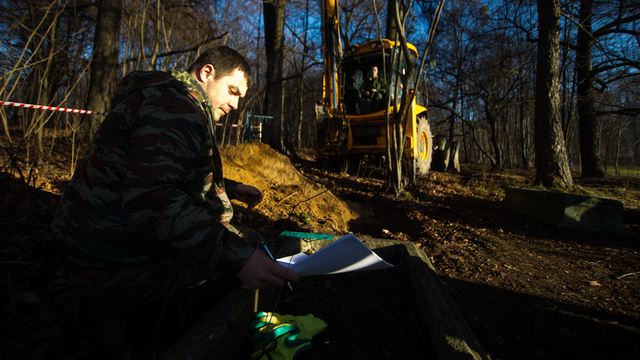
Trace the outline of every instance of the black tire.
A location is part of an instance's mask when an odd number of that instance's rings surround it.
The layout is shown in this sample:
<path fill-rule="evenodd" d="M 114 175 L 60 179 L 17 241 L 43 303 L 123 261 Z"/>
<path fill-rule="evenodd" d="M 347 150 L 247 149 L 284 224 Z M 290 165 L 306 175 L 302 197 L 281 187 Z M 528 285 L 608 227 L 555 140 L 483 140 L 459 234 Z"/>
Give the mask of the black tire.
<path fill-rule="evenodd" d="M 425 116 L 421 116 L 417 119 L 418 137 L 418 156 L 415 162 L 415 174 L 416 178 L 425 177 L 428 173 L 430 169 L 432 158 L 432 140 L 430 128 L 428 120 Z"/>
<path fill-rule="evenodd" d="M 439 134 L 434 137 L 434 150 L 432 163 L 431 170 L 441 172 L 445 172 L 448 168 L 450 152 L 450 144 L 446 136 L 447 135 Z"/>

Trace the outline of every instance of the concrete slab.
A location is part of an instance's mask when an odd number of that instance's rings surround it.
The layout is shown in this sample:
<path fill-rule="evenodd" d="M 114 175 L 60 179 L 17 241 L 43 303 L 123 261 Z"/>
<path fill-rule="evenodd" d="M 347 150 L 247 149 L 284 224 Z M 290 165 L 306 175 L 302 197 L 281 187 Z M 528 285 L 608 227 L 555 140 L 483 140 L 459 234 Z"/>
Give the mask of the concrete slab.
<path fill-rule="evenodd" d="M 568 229 L 617 234 L 631 236 L 639 236 L 634 232 L 628 229 L 622 221 L 622 214 L 624 207 L 620 201 L 602 198 L 568 194 L 557 192 L 515 188 L 507 188 L 505 199 L 501 202 L 504 206 L 548 224 L 564 229 Z"/>
<path fill-rule="evenodd" d="M 429 328 L 433 347 L 439 360 L 468 359 L 487 359 L 486 355 L 442 283 L 435 269 L 422 250 L 413 243 L 379 239 L 360 239 L 382 258 L 393 264 L 398 263 L 403 260 L 408 264 L 412 284 L 419 300 L 424 320 Z M 259 309 L 263 309 L 278 292 L 269 290 L 253 291 L 239 286 L 230 294 L 211 312 L 162 356 L 162 360 L 207 359 L 232 359 L 235 351 L 241 346 L 248 346 L 248 341 L 242 331 L 247 328 L 252 314 Z M 307 241 L 299 239 L 290 239 L 278 253 L 277 257 L 303 252 L 310 253 L 315 252 L 338 238 L 330 240 L 321 240 Z"/>

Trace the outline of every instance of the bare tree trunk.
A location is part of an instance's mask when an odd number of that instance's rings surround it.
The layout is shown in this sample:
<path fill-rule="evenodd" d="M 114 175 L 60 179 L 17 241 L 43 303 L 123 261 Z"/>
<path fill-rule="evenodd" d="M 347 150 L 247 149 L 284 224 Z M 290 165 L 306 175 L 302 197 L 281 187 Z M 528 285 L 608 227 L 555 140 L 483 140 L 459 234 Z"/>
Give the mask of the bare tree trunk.
<path fill-rule="evenodd" d="M 500 125 L 500 132 L 502 133 L 502 137 L 503 141 L 499 142 L 500 148 L 503 155 L 503 167 L 510 168 L 512 167 L 511 146 L 511 138 L 508 129 L 507 123 L 509 119 L 509 115 L 505 110 L 500 117 L 500 122 L 497 124 Z"/>
<path fill-rule="evenodd" d="M 465 108 L 464 104 L 465 104 L 464 98 L 462 98 L 461 101 L 460 111 L 462 120 L 461 119 L 462 140 L 461 144 L 463 145 L 464 153 L 467 164 L 471 162 L 469 147 L 471 146 L 468 141 L 468 138 L 467 133 L 465 130 L 465 125 L 464 114 Z"/>
<path fill-rule="evenodd" d="M 498 132 L 498 120 L 495 114 L 495 106 L 492 100 L 488 99 L 485 103 L 484 108 L 486 117 L 488 122 L 490 126 L 491 136 L 491 144 L 494 151 L 494 157 L 492 157 L 492 167 L 498 170 L 503 170 L 503 164 L 502 153 L 499 145 Z"/>
<path fill-rule="evenodd" d="M 303 70 L 305 65 L 305 56 L 300 56 L 300 70 L 301 74 L 299 84 L 298 96 L 299 114 L 295 130 L 295 151 L 299 153 L 302 149 L 302 131 L 304 119 L 304 111 L 305 97 L 304 86 L 305 82 Z M 307 45 L 308 38 L 309 16 L 310 7 L 309 0 L 306 0 L 304 25 L 303 30 L 303 38 L 302 42 L 303 48 L 303 53 L 307 53 L 309 49 Z"/>
<path fill-rule="evenodd" d="M 456 114 L 460 113 L 458 107 L 459 99 L 459 95 L 461 91 L 460 77 L 456 75 L 456 80 L 457 84 L 456 89 L 454 92 L 452 102 L 453 108 L 453 112 L 449 118 L 449 141 L 452 145 L 455 140 L 455 132 Z M 460 70 L 458 66 L 458 74 L 460 74 Z"/>
<path fill-rule="evenodd" d="M 49 47 L 49 52 L 47 57 L 45 69 L 43 74 L 43 78 L 40 102 L 47 105 L 51 102 L 50 94 L 52 93 L 51 86 L 52 88 L 51 79 L 52 76 L 51 71 L 51 66 L 56 50 L 56 38 L 57 18 L 53 20 L 49 37 L 50 42 Z M 44 149 L 43 145 L 44 131 L 45 124 L 51 116 L 50 114 L 40 112 L 39 116 L 37 116 L 38 122 L 35 124 L 36 128 L 37 148 L 36 167 L 41 169 L 44 165 Z"/>
<path fill-rule="evenodd" d="M 618 128 L 616 143 L 615 162 L 615 171 L 616 175 L 619 175 L 619 165 L 620 147 L 622 135 L 623 125 L 620 121 Z"/>
<path fill-rule="evenodd" d="M 563 106 L 566 106 L 566 117 L 563 121 L 563 129 L 565 138 L 565 142 L 567 149 L 568 159 L 571 165 L 573 163 L 574 155 L 572 143 L 574 144 L 576 137 L 576 133 L 574 129 L 576 117 L 574 110 L 574 104 L 573 99 L 575 95 L 575 88 L 576 82 L 575 71 L 573 74 L 573 79 L 568 80 L 564 79 L 563 83 L 568 83 L 572 84 L 571 88 L 567 97 L 563 99 Z M 567 102 L 566 98 L 570 99 Z M 565 111 L 563 111 L 564 116 Z M 568 103 L 568 106 L 565 104 Z"/>
<path fill-rule="evenodd" d="M 122 6 L 122 0 L 100 0 L 98 6 L 98 11 L 94 44 L 94 52 L 90 67 L 91 74 L 87 102 L 87 109 L 95 111 L 106 111 L 110 103 L 113 92 L 117 83 L 116 73 L 117 73 L 119 50 L 119 35 Z M 80 135 L 81 139 L 92 139 L 102 119 L 96 116 L 88 115 Z"/>
<path fill-rule="evenodd" d="M 536 183 L 549 187 L 556 185 L 566 189 L 573 186 L 572 179 L 567 160 L 559 108 L 559 41 L 560 19 L 560 7 L 559 0 L 538 0 L 539 35 L 536 84 L 535 133 L 536 155 Z"/>
<path fill-rule="evenodd" d="M 529 131 L 527 131 L 527 126 L 526 105 L 524 99 L 524 92 L 519 90 L 518 95 L 519 100 L 518 115 L 520 119 L 520 124 L 521 152 L 521 159 L 524 170 L 529 170 L 531 166 L 528 155 L 527 150 L 529 144 Z M 525 89 L 524 88 L 524 81 L 522 81 L 520 87 L 521 90 Z"/>
<path fill-rule="evenodd" d="M 608 140 L 606 145 L 604 159 L 604 173 L 606 174 L 608 170 L 608 165 L 610 158 L 610 153 L 612 140 L 614 135 L 616 126 L 614 125 L 610 132 Z"/>
<path fill-rule="evenodd" d="M 274 116 L 269 130 L 272 134 L 269 141 L 269 145 L 280 152 L 285 149 L 284 142 L 283 99 L 283 84 L 282 80 L 283 76 L 284 42 L 284 28 L 287 0 L 271 0 L 263 2 L 264 9 L 265 37 L 265 49 L 267 61 L 266 80 L 267 81 L 263 109 L 263 114 L 269 116 Z"/>
<path fill-rule="evenodd" d="M 157 55 L 159 51 L 160 45 L 161 26 L 164 21 L 162 10 L 161 1 L 157 0 L 156 3 L 156 14 L 154 27 L 155 27 L 154 31 L 153 44 L 153 49 L 151 53 L 151 57 L 148 68 L 150 71 L 155 69 L 157 64 Z"/>
<path fill-rule="evenodd" d="M 476 134 L 476 131 L 474 127 L 470 124 L 469 123 L 469 127 L 471 134 L 472 139 L 476 146 L 480 152 L 480 156 L 476 157 L 477 160 L 483 160 L 483 157 L 486 157 L 492 165 L 492 167 L 496 168 L 497 161 L 494 156 L 493 156 L 486 150 L 484 145 L 481 143 Z"/>
<path fill-rule="evenodd" d="M 396 19 L 403 19 L 403 8 L 404 10 L 403 0 L 389 0 L 388 3 L 388 11 L 386 28 L 385 35 L 386 39 L 396 39 L 399 28 Z M 398 11 L 397 16 L 396 15 L 396 11 Z"/>
<path fill-rule="evenodd" d="M 581 0 L 580 13 L 579 18 L 581 26 L 578 27 L 576 59 L 577 77 L 577 103 L 580 139 L 580 147 L 582 163 L 582 177 L 604 177 L 605 173 L 603 172 L 600 158 L 601 142 L 598 120 L 596 115 L 593 80 L 592 63 L 592 52 L 595 41 L 591 32 L 592 28 L 592 12 L 593 0 Z"/>
<path fill-rule="evenodd" d="M 301 144 L 302 142 L 301 138 L 302 126 L 304 119 L 304 76 L 300 76 L 299 88 L 300 86 L 298 100 L 299 98 L 299 116 L 297 121 L 295 135 L 296 133 L 296 141 L 295 148 L 297 152 L 300 152 L 302 148 Z M 302 64 L 304 66 L 304 60 Z"/>

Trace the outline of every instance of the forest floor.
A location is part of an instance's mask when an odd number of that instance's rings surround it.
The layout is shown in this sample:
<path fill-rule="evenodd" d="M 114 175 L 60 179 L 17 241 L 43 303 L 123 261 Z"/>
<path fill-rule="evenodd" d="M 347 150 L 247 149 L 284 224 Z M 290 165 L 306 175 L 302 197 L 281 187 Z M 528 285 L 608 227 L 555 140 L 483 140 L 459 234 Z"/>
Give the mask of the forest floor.
<path fill-rule="evenodd" d="M 261 144 L 223 148 L 225 176 L 259 187 L 265 194 L 264 202 L 251 212 L 236 203 L 236 225 L 248 226 L 260 231 L 275 249 L 280 245 L 276 239 L 281 231 L 305 231 L 335 234 L 353 232 L 356 236 L 411 241 L 423 249 L 437 270 L 442 281 L 490 359 L 640 359 L 640 238 L 556 229 L 501 206 L 506 186 L 531 187 L 534 173 L 517 169 L 493 172 L 486 164 L 462 165 L 461 173 L 433 173 L 418 181 L 415 192 L 396 198 L 385 192 L 385 182 L 374 167 L 362 169 L 360 177 L 323 170 L 310 155 L 292 161 Z M 48 174 L 30 178 L 30 186 L 25 186 L 14 174 L 0 173 L 0 292 L 2 315 L 0 351 L 5 359 L 87 359 L 92 351 L 84 314 L 66 277 L 65 270 L 54 261 L 47 230 L 59 196 L 68 184 L 69 178 L 64 169 L 53 169 Z M 622 219 L 629 229 L 640 234 L 640 178 L 580 179 L 576 173 L 576 193 L 617 199 L 626 204 Z M 349 353 L 342 356 L 328 355 L 326 359 L 346 358 L 357 359 L 414 358 L 369 351 L 368 355 Z M 353 294 L 375 295 L 349 283 Z M 398 324 L 388 328 L 381 322 L 378 326 L 387 333 L 399 331 Z M 399 290 L 389 290 L 384 297 L 392 299 Z M 65 164 L 69 159 L 61 154 L 56 163 Z M 308 289 L 314 282 L 297 284 Z"/>

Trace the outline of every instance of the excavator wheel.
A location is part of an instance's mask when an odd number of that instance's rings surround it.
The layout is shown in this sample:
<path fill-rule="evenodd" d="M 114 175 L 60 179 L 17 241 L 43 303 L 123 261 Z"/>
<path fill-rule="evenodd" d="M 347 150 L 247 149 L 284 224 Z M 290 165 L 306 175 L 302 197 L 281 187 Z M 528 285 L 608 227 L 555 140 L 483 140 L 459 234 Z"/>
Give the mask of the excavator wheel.
<path fill-rule="evenodd" d="M 430 128 L 428 120 L 425 116 L 421 116 L 417 119 L 418 137 L 418 157 L 415 161 L 415 174 L 417 178 L 423 177 L 427 175 L 431 166 L 432 154 L 432 140 Z"/>

